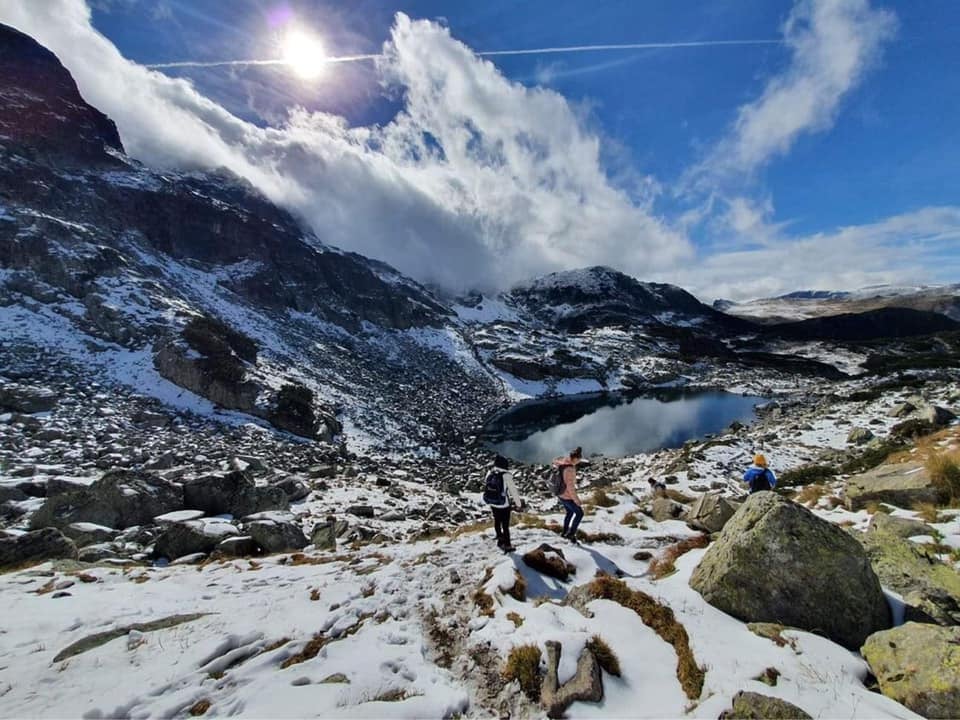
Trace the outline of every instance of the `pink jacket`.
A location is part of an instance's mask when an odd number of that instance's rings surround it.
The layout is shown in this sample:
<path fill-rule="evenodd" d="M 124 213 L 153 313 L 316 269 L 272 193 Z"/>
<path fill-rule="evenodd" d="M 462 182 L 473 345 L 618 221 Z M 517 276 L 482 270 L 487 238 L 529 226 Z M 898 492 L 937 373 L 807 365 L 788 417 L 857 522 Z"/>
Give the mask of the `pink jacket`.
<path fill-rule="evenodd" d="M 562 467 L 563 476 L 565 483 L 565 488 L 558 498 L 570 500 L 579 505 L 581 504 L 576 488 L 576 463 L 568 457 L 554 459 L 553 466 Z"/>

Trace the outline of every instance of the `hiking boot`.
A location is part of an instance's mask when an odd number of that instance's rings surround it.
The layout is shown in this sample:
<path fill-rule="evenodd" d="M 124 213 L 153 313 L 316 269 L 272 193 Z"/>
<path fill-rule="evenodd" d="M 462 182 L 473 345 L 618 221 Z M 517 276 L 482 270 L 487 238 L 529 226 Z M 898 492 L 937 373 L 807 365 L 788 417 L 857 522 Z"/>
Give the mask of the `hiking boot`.
<path fill-rule="evenodd" d="M 505 554 L 509 554 L 510 553 L 515 552 L 516 548 L 511 545 L 508 545 L 501 548 Z"/>

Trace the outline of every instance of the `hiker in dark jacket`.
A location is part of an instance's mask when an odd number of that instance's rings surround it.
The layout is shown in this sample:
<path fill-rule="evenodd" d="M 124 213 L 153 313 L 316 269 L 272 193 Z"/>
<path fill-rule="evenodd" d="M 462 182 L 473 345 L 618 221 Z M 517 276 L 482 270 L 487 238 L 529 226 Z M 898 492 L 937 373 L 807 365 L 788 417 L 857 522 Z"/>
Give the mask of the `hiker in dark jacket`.
<path fill-rule="evenodd" d="M 565 487 L 558 497 L 566 512 L 561 536 L 575 543 L 577 542 L 577 532 L 584 513 L 576 488 L 577 467 L 582 461 L 582 449 L 578 446 L 566 457 L 555 460 L 552 465 L 561 469 Z"/>
<path fill-rule="evenodd" d="M 492 510 L 498 547 L 505 552 L 511 552 L 515 550 L 510 539 L 510 524 L 511 508 L 521 508 L 522 502 L 514 483 L 512 473 L 508 471 L 509 464 L 507 458 L 497 455 L 491 468 L 485 478 L 483 498 Z"/>
<path fill-rule="evenodd" d="M 753 458 L 753 463 L 744 473 L 743 480 L 748 487 L 750 495 L 757 492 L 772 490 L 776 485 L 777 480 L 775 474 L 769 468 L 765 456 L 759 453 Z"/>

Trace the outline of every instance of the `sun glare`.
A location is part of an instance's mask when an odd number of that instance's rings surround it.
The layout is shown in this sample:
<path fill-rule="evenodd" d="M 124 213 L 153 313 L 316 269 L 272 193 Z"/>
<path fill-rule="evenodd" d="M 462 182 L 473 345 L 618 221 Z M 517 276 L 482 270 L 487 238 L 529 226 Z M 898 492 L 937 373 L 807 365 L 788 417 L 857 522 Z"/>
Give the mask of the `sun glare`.
<path fill-rule="evenodd" d="M 283 59 L 299 77 L 306 79 L 314 79 L 322 73 L 326 64 L 326 55 L 322 44 L 318 37 L 302 30 L 291 30 L 283 40 Z"/>

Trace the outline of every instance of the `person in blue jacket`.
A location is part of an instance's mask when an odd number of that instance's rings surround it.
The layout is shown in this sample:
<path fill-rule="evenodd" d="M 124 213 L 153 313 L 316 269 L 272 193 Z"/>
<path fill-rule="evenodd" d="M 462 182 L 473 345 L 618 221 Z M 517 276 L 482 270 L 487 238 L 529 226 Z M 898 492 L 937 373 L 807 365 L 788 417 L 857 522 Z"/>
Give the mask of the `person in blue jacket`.
<path fill-rule="evenodd" d="M 775 474 L 769 468 L 765 456 L 759 453 L 753 458 L 753 463 L 745 472 L 743 478 L 749 489 L 750 494 L 758 492 L 772 490 L 776 485 L 777 480 Z"/>

